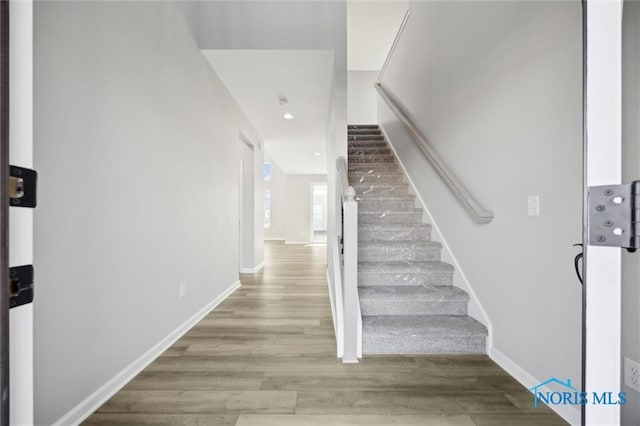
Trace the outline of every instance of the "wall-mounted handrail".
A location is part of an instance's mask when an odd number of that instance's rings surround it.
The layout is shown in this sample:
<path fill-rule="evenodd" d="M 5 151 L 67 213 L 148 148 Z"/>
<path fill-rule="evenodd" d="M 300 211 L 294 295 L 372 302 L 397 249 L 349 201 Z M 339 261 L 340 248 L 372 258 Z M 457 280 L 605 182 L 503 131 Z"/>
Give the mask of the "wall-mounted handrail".
<path fill-rule="evenodd" d="M 411 13 L 411 9 L 407 9 L 404 16 L 390 49 L 388 53 L 382 68 L 376 80 L 376 84 L 380 84 L 382 78 L 390 61 L 391 57 L 392 57 L 397 45 L 406 25 Z"/>
<path fill-rule="evenodd" d="M 336 160 L 337 175 L 336 183 L 338 193 L 342 196 L 338 207 L 337 216 L 341 225 L 339 231 L 342 238 L 341 263 L 341 279 L 335 291 L 341 291 L 343 312 L 342 317 L 342 324 L 337 325 L 341 332 L 336 335 L 342 337 L 342 360 L 346 363 L 357 363 L 359 357 L 361 345 L 361 321 L 357 282 L 358 272 L 358 205 L 354 188 L 349 185 L 347 160 L 343 156 Z"/>
<path fill-rule="evenodd" d="M 439 156 L 433 148 L 407 116 L 382 86 L 380 83 L 376 83 L 375 88 L 410 134 L 415 142 L 441 178 L 460 202 L 476 223 L 483 224 L 490 223 L 494 217 L 493 212 L 484 208 L 457 178 L 446 164 Z"/>
<path fill-rule="evenodd" d="M 383 99 L 409 132 L 415 142 L 435 169 L 438 174 L 471 216 L 476 223 L 483 224 L 490 223 L 494 216 L 493 212 L 487 209 L 483 208 L 480 204 L 457 178 L 415 126 L 408 117 L 386 91 L 381 84 L 382 78 L 399 42 L 411 13 L 411 9 L 408 9 L 405 14 L 382 68 L 375 83 L 375 88 Z"/>

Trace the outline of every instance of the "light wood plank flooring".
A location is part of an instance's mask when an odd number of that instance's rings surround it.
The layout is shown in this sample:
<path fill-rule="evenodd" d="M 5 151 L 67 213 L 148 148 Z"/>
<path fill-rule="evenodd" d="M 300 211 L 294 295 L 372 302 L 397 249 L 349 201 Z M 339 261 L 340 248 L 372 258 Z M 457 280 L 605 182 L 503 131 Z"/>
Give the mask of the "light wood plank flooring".
<path fill-rule="evenodd" d="M 86 425 L 138 425 L 302 426 L 473 425 L 552 425 L 565 423 L 547 407 L 533 409 L 531 394 L 486 356 L 387 356 L 367 357 L 358 364 L 342 364 L 337 358 L 325 272 L 326 248 L 266 243 L 265 248 L 265 270 L 255 275 L 241 275 L 242 287 L 232 295 L 106 403 L 86 421 Z"/>

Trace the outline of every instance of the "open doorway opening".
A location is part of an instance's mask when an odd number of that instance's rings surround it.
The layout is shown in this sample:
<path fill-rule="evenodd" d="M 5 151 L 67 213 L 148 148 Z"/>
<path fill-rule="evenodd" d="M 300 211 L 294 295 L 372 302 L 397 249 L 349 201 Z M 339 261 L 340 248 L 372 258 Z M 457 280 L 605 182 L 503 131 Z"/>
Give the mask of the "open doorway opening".
<path fill-rule="evenodd" d="M 326 243 L 327 239 L 327 183 L 311 183 L 311 215 L 311 239 L 312 243 Z"/>

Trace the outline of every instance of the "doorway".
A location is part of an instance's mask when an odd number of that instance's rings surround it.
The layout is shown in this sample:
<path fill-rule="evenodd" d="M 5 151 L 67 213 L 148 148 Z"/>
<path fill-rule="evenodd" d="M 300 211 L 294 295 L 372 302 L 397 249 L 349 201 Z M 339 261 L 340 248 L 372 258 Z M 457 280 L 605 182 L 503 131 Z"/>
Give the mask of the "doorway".
<path fill-rule="evenodd" d="M 327 183 L 312 183 L 311 186 L 311 242 L 319 244 L 326 244 L 327 240 Z"/>

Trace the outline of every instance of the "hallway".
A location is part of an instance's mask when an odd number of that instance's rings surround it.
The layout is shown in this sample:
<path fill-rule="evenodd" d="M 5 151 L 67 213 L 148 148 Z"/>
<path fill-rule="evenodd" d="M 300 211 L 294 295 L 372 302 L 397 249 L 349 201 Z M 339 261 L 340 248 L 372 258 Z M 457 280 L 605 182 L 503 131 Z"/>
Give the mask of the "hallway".
<path fill-rule="evenodd" d="M 241 276 L 242 286 L 104 405 L 83 424 L 90 425 L 183 425 L 256 426 L 425 425 L 543 425 L 564 424 L 563 420 L 545 407 L 533 409 L 531 394 L 485 355 L 459 356 L 368 356 L 358 364 L 343 364 L 337 359 L 325 271 L 326 247 L 265 243 L 265 267 L 262 273 Z"/>

